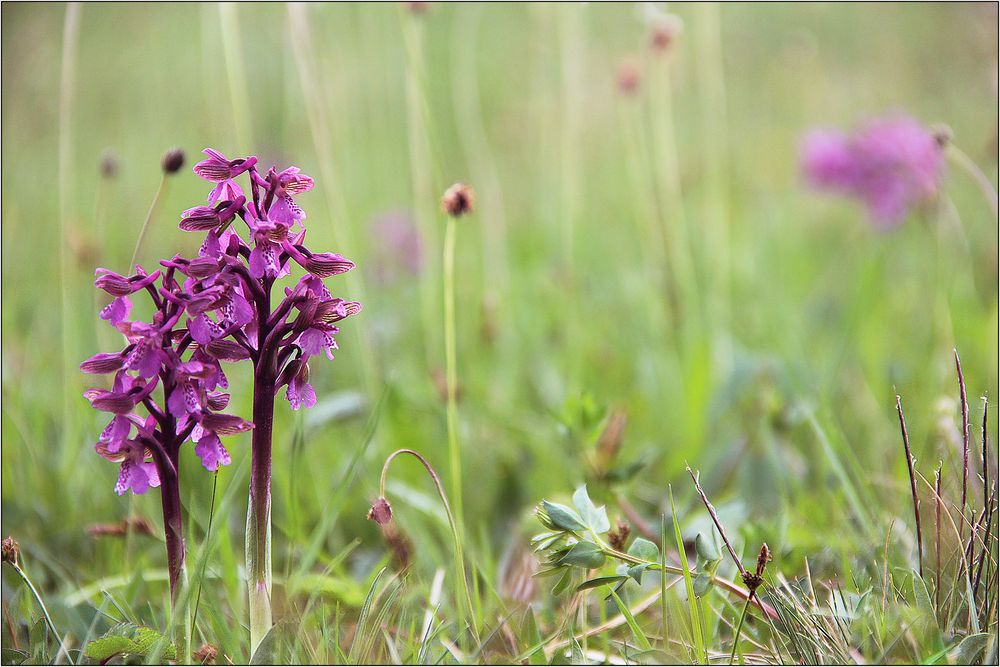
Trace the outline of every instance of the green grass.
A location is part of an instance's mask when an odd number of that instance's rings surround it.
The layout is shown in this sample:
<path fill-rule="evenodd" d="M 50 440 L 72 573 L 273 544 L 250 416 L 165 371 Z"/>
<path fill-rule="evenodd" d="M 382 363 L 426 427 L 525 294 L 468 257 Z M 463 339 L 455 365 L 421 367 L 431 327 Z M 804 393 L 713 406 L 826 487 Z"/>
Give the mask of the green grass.
<path fill-rule="evenodd" d="M 972 424 L 970 495 L 978 519 L 981 394 L 990 396 L 991 481 L 996 478 L 998 368 L 997 221 L 961 157 L 947 171 L 940 200 L 888 235 L 874 232 L 858 205 L 807 192 L 797 173 L 797 139 L 817 123 L 849 127 L 868 116 L 898 109 L 952 129 L 955 143 L 997 186 L 996 5 L 729 5 L 713 8 L 670 3 L 685 24 L 668 64 L 649 54 L 647 29 L 632 5 L 436 5 L 418 16 L 399 6 L 79 6 L 76 56 L 63 58 L 66 5 L 3 5 L 2 212 L 2 533 L 20 541 L 22 563 L 65 646 L 59 662 L 84 661 L 83 645 L 124 622 L 166 633 L 171 624 L 162 539 L 145 535 L 93 538 L 86 527 L 138 514 L 159 527 L 158 493 L 120 499 L 112 491 L 117 470 L 91 450 L 104 421 L 86 403 L 78 361 L 117 345 L 90 284 L 95 266 L 124 272 L 157 189 L 163 152 L 182 146 L 188 164 L 167 183 L 139 251 L 139 262 L 196 250 L 198 240 L 175 227 L 181 211 L 202 201 L 209 189 L 188 170 L 203 146 L 301 167 L 318 185 L 301 197 L 313 248 L 341 252 L 360 267 L 346 280 L 330 280 L 338 296 L 364 300 L 364 313 L 345 322 L 336 361 L 313 364 L 312 380 L 321 402 L 302 416 L 276 404 L 273 515 L 274 630 L 265 642 L 270 659 L 293 662 L 512 662 L 656 660 L 776 662 L 949 662 L 996 658 L 996 597 L 971 596 L 983 611 L 972 619 L 957 546 L 962 451 L 953 348 L 961 353 Z M 532 509 L 542 498 L 564 503 L 583 482 L 616 523 L 626 501 L 650 525 L 668 566 L 695 560 L 694 539 L 715 529 L 684 471 L 692 465 L 748 569 L 763 541 L 774 553 L 759 594 L 778 618 L 751 607 L 734 648 L 743 602 L 718 587 L 691 599 L 692 580 L 662 582 L 654 571 L 620 589 L 552 595 L 553 578 L 531 578 L 529 539 L 539 531 Z M 227 441 L 234 462 L 215 479 L 186 451 L 181 471 L 191 595 L 201 594 L 190 646 L 215 645 L 220 661 L 249 662 L 243 539 L 250 437 Z M 418 465 L 394 468 L 386 490 L 410 547 L 411 565 L 401 573 L 377 526 L 365 519 L 386 456 L 401 447 L 418 451 L 434 465 L 460 514 L 476 634 L 467 630 L 467 604 L 448 582 L 432 590 L 437 571 L 456 578 L 449 520 Z M 446 403 L 441 261 L 445 227 L 435 199 L 456 180 L 477 188 L 477 213 L 455 222 L 455 339 L 462 497 L 452 498 Z M 3 566 L 3 662 L 52 662 L 59 649 L 28 586 Z M 425 240 L 422 277 L 385 282 L 375 266 L 384 249 L 369 225 L 379 213 L 412 210 Z M 921 497 L 925 577 L 919 581 L 909 480 L 895 413 L 895 393 L 902 395 Z M 594 467 L 610 410 L 628 414 L 620 449 Z M 642 62 L 644 77 L 634 98 L 616 91 L 617 64 L 627 56 Z M 935 573 L 933 469 L 943 466 L 940 580 Z M 232 368 L 233 413 L 250 415 L 249 373 Z M 120 156 L 117 177 L 103 180 L 98 163 L 107 148 Z M 727 555 L 717 575 L 739 579 Z M 615 575 L 611 563 L 587 577 Z M 996 589 L 996 567 L 983 580 Z"/>

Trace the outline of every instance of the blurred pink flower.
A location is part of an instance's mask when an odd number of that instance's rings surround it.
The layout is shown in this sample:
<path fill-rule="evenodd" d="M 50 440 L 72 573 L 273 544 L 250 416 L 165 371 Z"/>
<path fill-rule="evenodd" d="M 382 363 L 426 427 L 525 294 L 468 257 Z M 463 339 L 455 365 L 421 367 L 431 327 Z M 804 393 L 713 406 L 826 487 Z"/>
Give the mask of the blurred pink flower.
<path fill-rule="evenodd" d="M 375 245 L 373 253 L 372 268 L 378 281 L 384 284 L 393 283 L 405 278 L 419 275 L 423 267 L 423 241 L 419 230 L 410 214 L 403 211 L 395 211 L 382 214 L 375 218 L 370 229 Z"/>
<path fill-rule="evenodd" d="M 913 207 L 936 195 L 943 169 L 943 151 L 932 132 L 910 117 L 897 116 L 871 121 L 851 135 L 835 130 L 814 130 L 804 137 L 801 149 L 801 167 L 808 183 L 815 188 L 857 198 L 865 204 L 875 226 L 884 231 L 900 225 Z"/>

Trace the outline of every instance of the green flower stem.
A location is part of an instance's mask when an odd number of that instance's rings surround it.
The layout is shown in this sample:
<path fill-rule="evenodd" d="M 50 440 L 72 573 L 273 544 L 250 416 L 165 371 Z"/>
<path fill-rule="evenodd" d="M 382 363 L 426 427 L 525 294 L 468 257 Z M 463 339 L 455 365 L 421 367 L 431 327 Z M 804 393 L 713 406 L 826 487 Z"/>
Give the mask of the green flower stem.
<path fill-rule="evenodd" d="M 165 171 L 161 176 L 160 184 L 147 212 L 145 219 L 142 226 L 130 261 L 125 273 L 127 275 L 131 274 L 137 260 L 151 221 L 165 193 L 167 185 L 168 176 Z"/>
<path fill-rule="evenodd" d="M 45 621 L 51 633 L 52 633 L 60 647 L 60 653 L 63 649 L 63 641 L 61 636 L 56 629 L 52 621 L 49 613 L 39 593 L 23 569 L 16 563 L 10 563 L 14 570 L 21 578 L 32 594 L 42 612 Z"/>
<path fill-rule="evenodd" d="M 742 629 L 749 607 L 754 596 L 751 594 L 750 598 L 748 598 L 744 606 L 737 626 L 733 643 L 732 652 L 728 664 L 732 665 L 734 662 L 738 644 L 741 634 Z"/>
<path fill-rule="evenodd" d="M 467 580 L 463 550 L 459 528 L 440 479 L 438 475 L 427 459 L 414 450 L 404 448 L 395 451 L 385 460 L 380 479 L 379 495 L 385 498 L 386 479 L 391 462 L 398 456 L 407 454 L 417 459 L 424 467 L 435 486 L 446 514 L 453 541 L 457 572 L 456 581 L 456 596 L 464 607 L 463 614 L 467 622 L 478 642 L 478 630 L 474 621 L 475 615 Z"/>
<path fill-rule="evenodd" d="M 454 264 L 456 225 L 456 218 L 448 215 L 444 244 L 443 256 L 444 278 L 443 282 L 447 399 L 447 421 L 449 464 L 451 479 L 452 495 L 456 503 L 457 529 L 462 530 L 464 526 L 462 495 L 462 467 L 458 428 L 457 401 L 457 381 Z"/>
<path fill-rule="evenodd" d="M 992 212 L 994 220 L 998 217 L 998 196 L 990 180 L 985 174 L 968 155 L 953 144 L 949 144 L 947 155 L 953 163 L 974 181 Z"/>

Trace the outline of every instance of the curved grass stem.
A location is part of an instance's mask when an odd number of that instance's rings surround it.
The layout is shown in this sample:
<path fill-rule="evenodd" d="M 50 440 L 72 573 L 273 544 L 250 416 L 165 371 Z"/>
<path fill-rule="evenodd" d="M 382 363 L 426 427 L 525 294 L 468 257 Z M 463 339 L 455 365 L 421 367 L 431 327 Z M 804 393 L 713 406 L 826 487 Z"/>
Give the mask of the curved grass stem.
<path fill-rule="evenodd" d="M 424 467 L 435 486 L 445 511 L 452 537 L 456 563 L 456 596 L 465 607 L 464 614 L 467 622 L 478 642 L 478 631 L 475 621 L 475 613 L 467 580 L 463 549 L 459 527 L 438 474 L 428 460 L 422 455 L 414 450 L 404 448 L 397 450 L 388 456 L 384 464 L 380 478 L 379 493 L 380 497 L 385 497 L 386 479 L 391 462 L 398 456 L 407 454 L 417 459 Z"/>

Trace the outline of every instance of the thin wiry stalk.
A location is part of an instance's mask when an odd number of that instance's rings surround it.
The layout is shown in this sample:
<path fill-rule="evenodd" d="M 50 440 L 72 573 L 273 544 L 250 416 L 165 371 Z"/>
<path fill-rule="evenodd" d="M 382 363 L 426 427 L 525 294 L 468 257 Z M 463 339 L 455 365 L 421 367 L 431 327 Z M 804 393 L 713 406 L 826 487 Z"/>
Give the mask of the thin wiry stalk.
<path fill-rule="evenodd" d="M 962 482 L 961 503 L 960 508 L 964 519 L 966 514 L 967 504 L 967 492 L 969 468 L 970 433 L 968 406 L 965 383 L 961 365 L 957 349 L 954 349 L 954 355 L 960 392 L 962 417 L 963 449 L 963 465 Z M 960 523 L 960 528 L 964 527 Z"/>
<path fill-rule="evenodd" d="M 191 627 L 196 629 L 203 583 L 207 566 L 208 559 L 206 554 L 203 558 L 201 570 L 198 580 L 198 586 L 192 616 Z M 206 546 L 210 544 L 211 535 L 214 516 L 219 472 L 217 469 L 213 476 L 213 488 L 210 509 L 209 519 L 204 542 Z"/>
<path fill-rule="evenodd" d="M 142 245 L 148 231 L 150 224 L 161 201 L 166 191 L 168 178 L 167 172 L 162 172 L 161 179 L 158 188 L 150 205 L 136 241 L 134 251 L 126 270 L 126 275 L 131 274 L 134 270 Z"/>
<path fill-rule="evenodd" d="M 987 502 L 988 498 L 987 490 L 989 486 L 988 453 L 988 395 L 982 396 L 983 404 L 983 413 L 981 437 L 982 445 L 982 464 L 983 494 L 984 506 L 988 506 Z"/>
<path fill-rule="evenodd" d="M 728 664 L 732 665 L 734 662 L 741 633 L 743 625 L 747 615 L 748 610 L 751 604 L 751 600 L 754 594 L 751 591 L 751 599 L 747 600 L 743 607 L 735 633 L 732 650 Z"/>
<path fill-rule="evenodd" d="M 986 503 L 986 508 L 984 511 L 988 516 L 983 539 L 984 543 L 981 552 L 973 589 L 973 597 L 975 597 L 980 583 L 985 561 L 990 557 L 989 548 L 991 540 L 991 535 L 993 519 L 993 507 L 996 497 L 996 490 L 994 486 L 990 497 Z"/>
<path fill-rule="evenodd" d="M 923 577 L 922 538 L 921 531 L 921 524 L 919 510 L 919 502 L 914 467 L 914 459 L 911 452 L 908 436 L 902 409 L 900 396 L 897 393 L 896 400 L 896 405 L 901 431 L 910 482 L 911 494 L 915 520 L 918 552 L 918 564 L 920 577 Z"/>
<path fill-rule="evenodd" d="M 975 182 L 991 210 L 994 220 L 998 215 L 998 196 L 989 179 L 969 156 L 953 144 L 949 144 L 946 154 L 951 160 Z"/>
<path fill-rule="evenodd" d="M 67 232 L 72 185 L 73 159 L 72 115 L 81 7 L 76 1 L 67 5 L 63 24 L 61 75 L 59 95 L 58 176 L 59 221 L 59 240 L 62 358 L 63 374 L 63 416 L 62 423 L 67 452 L 77 453 L 74 446 L 76 421 L 73 417 L 73 401 L 77 398 L 74 389 L 74 380 L 77 376 L 74 360 L 73 335 L 69 325 L 72 320 L 72 299 L 70 286 L 73 282 Z"/>
<path fill-rule="evenodd" d="M 688 465 L 686 469 L 693 481 L 698 494 L 706 507 L 721 537 L 740 573 L 743 577 L 748 574 L 735 551 L 724 530 L 714 507 L 705 494 L 700 484 L 698 476 Z"/>
<path fill-rule="evenodd" d="M 457 595 L 460 605 L 464 605 L 464 610 L 465 619 L 478 642 L 478 630 L 475 623 L 475 614 L 466 576 L 464 555 L 459 527 L 438 474 L 428 460 L 419 453 L 413 450 L 404 448 L 391 453 L 384 463 L 380 479 L 380 497 L 385 498 L 386 481 L 390 465 L 396 457 L 406 454 L 416 458 L 423 466 L 434 484 L 440 498 L 447 517 L 452 536 L 456 562 L 456 575 Z"/>
<path fill-rule="evenodd" d="M 940 619 L 940 599 L 941 579 L 940 556 L 940 547 L 941 535 L 940 531 L 941 515 L 941 476 L 943 463 L 939 461 L 939 465 L 935 473 L 935 497 L 934 501 L 935 507 L 935 611 Z"/>
<path fill-rule="evenodd" d="M 443 283 L 445 348 L 446 364 L 446 400 L 449 466 L 451 478 L 452 495 L 456 503 L 456 512 L 460 531 L 464 529 L 462 470 L 462 456 L 458 430 L 457 399 L 457 369 L 455 307 L 454 263 L 456 226 L 457 222 L 455 216 L 448 216 L 443 251 L 443 264 L 444 278 Z"/>
<path fill-rule="evenodd" d="M 63 640 L 53 624 L 47 608 L 39 593 L 26 573 L 17 562 L 10 562 L 13 568 L 28 588 L 32 594 L 42 613 L 45 622 L 60 648 L 60 653 L 62 652 L 64 644 Z"/>

